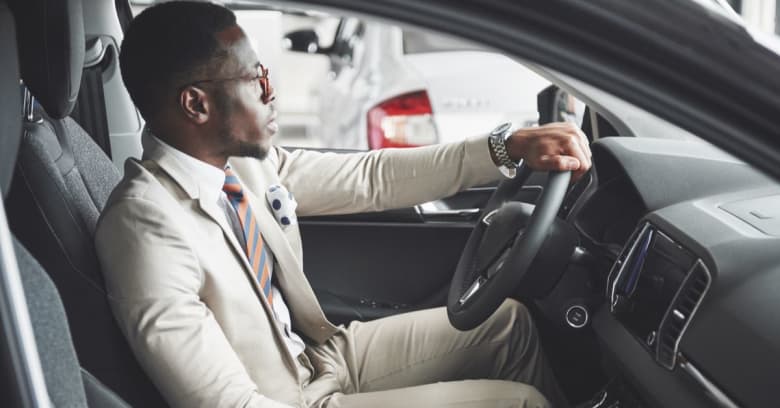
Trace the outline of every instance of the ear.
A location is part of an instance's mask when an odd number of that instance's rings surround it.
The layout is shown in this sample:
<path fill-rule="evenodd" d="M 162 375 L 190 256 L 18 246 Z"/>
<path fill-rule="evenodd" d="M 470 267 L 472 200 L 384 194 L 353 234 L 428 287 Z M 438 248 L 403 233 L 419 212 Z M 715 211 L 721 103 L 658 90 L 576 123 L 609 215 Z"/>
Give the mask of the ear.
<path fill-rule="evenodd" d="M 193 86 L 186 86 L 179 94 L 179 106 L 186 118 L 197 124 L 202 124 L 208 121 L 211 111 L 211 105 L 208 95 L 200 88 Z"/>

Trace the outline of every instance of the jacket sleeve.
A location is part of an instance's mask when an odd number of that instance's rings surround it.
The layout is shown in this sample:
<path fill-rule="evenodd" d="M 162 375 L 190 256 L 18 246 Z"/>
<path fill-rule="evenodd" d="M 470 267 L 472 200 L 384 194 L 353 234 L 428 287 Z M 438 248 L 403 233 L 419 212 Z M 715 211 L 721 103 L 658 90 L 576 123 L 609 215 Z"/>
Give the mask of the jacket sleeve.
<path fill-rule="evenodd" d="M 479 137 L 460 142 L 405 149 L 386 149 L 352 154 L 324 153 L 302 150 L 291 152 L 276 147 L 268 158 L 276 162 L 280 179 L 296 197 L 299 215 L 339 214 L 402 208 L 445 197 L 472 186 L 496 180 L 502 176 L 490 156 L 487 137 Z"/>
<path fill-rule="evenodd" d="M 177 407 L 235 407 L 280 408 L 289 406 L 269 399 L 261 395 L 223 333 L 210 310 L 201 300 L 198 295 L 203 279 L 198 259 L 182 233 L 166 219 L 163 212 L 153 202 L 140 198 L 124 198 L 107 209 L 101 219 L 96 232 L 96 246 L 106 283 L 109 301 L 116 319 L 141 365 L 171 405 Z"/>

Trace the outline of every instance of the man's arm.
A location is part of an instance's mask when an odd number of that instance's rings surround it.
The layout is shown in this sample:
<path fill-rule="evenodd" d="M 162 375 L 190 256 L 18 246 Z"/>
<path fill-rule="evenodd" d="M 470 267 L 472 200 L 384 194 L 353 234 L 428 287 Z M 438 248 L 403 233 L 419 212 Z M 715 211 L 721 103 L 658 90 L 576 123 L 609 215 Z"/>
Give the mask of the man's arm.
<path fill-rule="evenodd" d="M 502 175 L 490 157 L 487 138 L 481 137 L 461 142 L 435 145 L 409 149 L 387 149 L 351 154 L 322 153 L 302 150 L 291 152 L 276 147 L 274 154 L 278 155 L 278 172 L 282 181 L 295 196 L 298 203 L 298 215 L 314 215 L 376 211 L 393 208 L 401 208 L 448 196 L 472 186 L 497 180 Z M 277 158 L 269 156 L 273 161 Z"/>
<path fill-rule="evenodd" d="M 140 363 L 171 405 L 185 407 L 246 407 L 279 408 L 288 406 L 271 400 L 259 394 L 256 387 L 238 358 L 209 309 L 198 296 L 202 280 L 198 257 L 193 253 L 189 244 L 155 204 L 140 198 L 126 198 L 107 209 L 100 221 L 96 234 L 96 245 L 106 282 L 109 300 L 115 316 Z"/>
<path fill-rule="evenodd" d="M 459 142 L 408 149 L 387 149 L 350 154 L 321 153 L 303 150 L 292 152 L 279 148 L 274 148 L 269 157 L 276 162 L 279 176 L 298 200 L 298 215 L 315 215 L 362 212 L 406 207 L 448 196 L 473 186 L 494 181 L 501 177 L 495 157 L 489 147 L 487 137 L 478 137 Z M 572 124 L 554 123 L 545 126 L 516 130 L 507 141 L 507 150 L 512 160 L 524 159 L 531 168 L 537 170 L 571 170 L 575 181 L 591 167 L 591 155 L 587 140 L 582 132 Z"/>

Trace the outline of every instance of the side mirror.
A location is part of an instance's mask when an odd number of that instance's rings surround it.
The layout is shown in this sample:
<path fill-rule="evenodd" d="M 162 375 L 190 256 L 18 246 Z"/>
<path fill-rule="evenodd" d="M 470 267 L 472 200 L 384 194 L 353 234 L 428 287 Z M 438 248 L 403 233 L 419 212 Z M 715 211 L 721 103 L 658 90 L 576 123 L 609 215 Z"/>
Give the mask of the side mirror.
<path fill-rule="evenodd" d="M 322 54 L 327 53 L 327 49 L 320 48 L 318 35 L 314 30 L 308 29 L 300 30 L 287 33 L 284 37 L 284 47 L 291 51 L 297 52 L 312 53 L 310 54 L 318 53 Z"/>
<path fill-rule="evenodd" d="M 537 107 L 539 115 L 539 125 L 543 125 L 548 123 L 570 121 L 576 124 L 575 100 L 566 92 L 554 85 L 550 85 L 537 94 Z"/>
<path fill-rule="evenodd" d="M 554 122 L 570 122 L 581 128 L 591 143 L 594 139 L 597 127 L 592 127 L 590 121 L 589 108 L 579 101 L 574 97 L 555 85 L 550 85 L 537 94 L 537 107 L 539 115 L 538 125 L 542 125 Z"/>

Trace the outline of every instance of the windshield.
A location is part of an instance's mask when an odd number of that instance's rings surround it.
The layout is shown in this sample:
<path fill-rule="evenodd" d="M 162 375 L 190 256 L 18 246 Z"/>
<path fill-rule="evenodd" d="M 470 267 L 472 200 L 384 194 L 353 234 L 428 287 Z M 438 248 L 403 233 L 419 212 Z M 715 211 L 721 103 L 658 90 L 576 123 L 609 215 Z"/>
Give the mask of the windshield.
<path fill-rule="evenodd" d="M 694 0 L 697 2 L 716 11 L 726 17 L 744 27 L 754 41 L 779 55 L 780 55 L 780 9 L 779 0 Z"/>
<path fill-rule="evenodd" d="M 695 0 L 695 1 L 719 11 L 725 15 L 734 18 L 744 25 L 747 29 L 753 33 L 761 33 L 776 36 L 780 35 L 780 7 L 778 7 L 778 0 Z"/>

